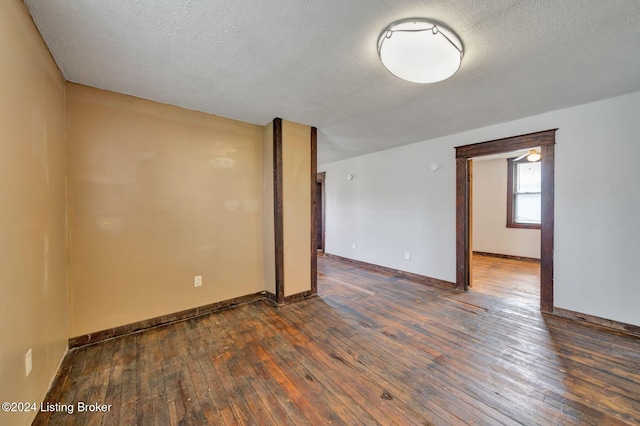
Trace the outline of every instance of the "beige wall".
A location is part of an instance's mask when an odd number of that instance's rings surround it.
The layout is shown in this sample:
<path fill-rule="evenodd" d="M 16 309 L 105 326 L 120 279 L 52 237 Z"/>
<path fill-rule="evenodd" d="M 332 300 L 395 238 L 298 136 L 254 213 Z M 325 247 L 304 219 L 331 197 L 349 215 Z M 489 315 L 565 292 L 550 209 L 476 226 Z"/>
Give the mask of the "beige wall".
<path fill-rule="evenodd" d="M 263 219 L 263 149 L 264 127 L 258 126 L 74 84 L 67 84 L 69 172 L 68 183 L 70 257 L 69 272 L 71 299 L 70 336 L 77 336 L 264 290 Z M 194 275 L 203 275 L 203 287 L 194 288 Z"/>
<path fill-rule="evenodd" d="M 291 295 L 311 290 L 311 225 L 310 221 L 311 213 L 311 130 L 309 126 L 283 120 L 282 138 L 283 174 L 284 270 L 285 296 Z"/>
<path fill-rule="evenodd" d="M 18 0 L 3 0 L 0 4 L 0 401 L 28 401 L 41 402 L 67 348 L 67 309 L 65 180 L 64 99 L 64 82 L 22 2 Z M 7 413 L 0 411 L 0 424 L 14 425 L 29 424 L 36 413 Z M 32 351 L 33 368 L 29 376 L 25 376 L 25 354 L 30 347 Z"/>
<path fill-rule="evenodd" d="M 0 3 L 0 263 L 0 401 L 42 401 L 66 351 L 68 338 L 266 290 L 275 292 L 273 237 L 272 124 L 262 127 L 69 83 L 65 83 L 21 0 L 7 0 Z M 286 296 L 310 290 L 310 127 L 283 121 L 285 277 Z M 0 424 L 29 424 L 35 413 L 0 413 Z M 27 378 L 24 372 L 26 350 L 33 352 L 33 370 Z M 203 287 L 193 287 L 194 275 L 203 275 Z"/>

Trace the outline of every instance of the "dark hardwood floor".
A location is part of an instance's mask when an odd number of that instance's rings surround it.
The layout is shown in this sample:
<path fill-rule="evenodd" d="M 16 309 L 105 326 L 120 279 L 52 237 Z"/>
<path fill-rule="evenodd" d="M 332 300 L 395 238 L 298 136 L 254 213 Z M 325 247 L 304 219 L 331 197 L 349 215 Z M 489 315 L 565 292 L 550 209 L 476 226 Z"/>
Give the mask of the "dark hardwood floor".
<path fill-rule="evenodd" d="M 113 405 L 108 413 L 40 413 L 34 424 L 121 425 L 213 424 L 218 425 L 253 424 L 294 425 L 344 424 L 348 425 L 513 424 L 569 425 L 576 424 L 608 425 L 640 423 L 640 339 L 594 327 L 539 314 L 537 297 L 527 299 L 525 286 L 509 284 L 510 268 L 487 264 L 474 268 L 476 284 L 470 292 L 462 293 L 450 288 L 420 285 L 407 280 L 321 257 L 319 261 L 319 297 L 279 308 L 260 301 L 70 351 L 63 364 L 62 373 L 46 399 L 51 404 L 103 403 Z"/>

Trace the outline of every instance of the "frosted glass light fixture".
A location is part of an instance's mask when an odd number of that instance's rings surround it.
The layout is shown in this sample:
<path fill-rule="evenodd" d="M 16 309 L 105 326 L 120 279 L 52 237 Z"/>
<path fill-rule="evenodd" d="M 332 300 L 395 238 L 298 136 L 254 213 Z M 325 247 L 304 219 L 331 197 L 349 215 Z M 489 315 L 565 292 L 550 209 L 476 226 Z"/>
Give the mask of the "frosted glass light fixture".
<path fill-rule="evenodd" d="M 421 18 L 413 18 L 395 22 L 389 25 L 381 34 L 378 41 L 378 52 L 383 65 L 394 75 L 402 79 L 416 83 L 432 83 L 444 80 L 451 76 L 459 69 L 463 55 L 463 46 L 461 41 L 454 32 L 443 26 Z"/>
<path fill-rule="evenodd" d="M 536 162 L 541 160 L 541 155 L 540 151 L 533 149 L 535 150 L 530 150 L 526 158 L 530 162 Z"/>

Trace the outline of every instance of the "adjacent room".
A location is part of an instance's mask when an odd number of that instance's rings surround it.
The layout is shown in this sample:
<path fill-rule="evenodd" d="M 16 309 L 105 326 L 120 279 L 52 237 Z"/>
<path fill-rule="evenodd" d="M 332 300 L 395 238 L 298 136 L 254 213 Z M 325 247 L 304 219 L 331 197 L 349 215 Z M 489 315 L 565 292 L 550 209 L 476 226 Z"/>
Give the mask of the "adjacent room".
<path fill-rule="evenodd" d="M 472 202 L 471 214 L 472 230 L 472 253 L 471 284 L 474 290 L 502 294 L 507 297 L 520 298 L 523 302 L 539 305 L 540 291 L 541 199 L 541 159 L 538 155 L 540 151 L 539 147 L 530 150 L 518 151 L 473 158 L 471 186 Z M 505 278 L 486 280 L 486 276 L 494 267 L 504 270 Z"/>
<path fill-rule="evenodd" d="M 4 0 L 0 8 L 0 424 L 292 424 L 640 424 L 640 288 L 635 263 L 640 256 L 640 170 L 635 163 L 640 154 L 640 5 L 636 0 L 543 2 L 513 0 L 248 2 L 89 0 Z"/>

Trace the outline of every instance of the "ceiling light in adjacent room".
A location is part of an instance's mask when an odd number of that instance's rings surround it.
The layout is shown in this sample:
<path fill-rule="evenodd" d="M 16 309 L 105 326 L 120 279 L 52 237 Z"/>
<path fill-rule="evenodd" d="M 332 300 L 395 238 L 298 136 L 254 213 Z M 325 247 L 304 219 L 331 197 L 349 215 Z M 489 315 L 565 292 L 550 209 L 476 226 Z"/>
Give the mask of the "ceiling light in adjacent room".
<path fill-rule="evenodd" d="M 530 150 L 526 158 L 530 162 L 536 162 L 541 160 L 541 155 L 540 151 L 536 150 Z"/>
<path fill-rule="evenodd" d="M 382 32 L 378 41 L 378 53 L 383 64 L 391 73 L 400 78 L 414 83 L 433 83 L 449 78 L 459 69 L 463 54 L 462 42 L 452 31 L 443 26 L 424 19 L 417 18 L 398 21 L 391 24 Z"/>
<path fill-rule="evenodd" d="M 536 162 L 541 160 L 541 152 L 539 148 L 534 148 L 522 154 L 516 158 L 510 161 L 517 162 L 521 160 L 526 157 L 527 161 L 532 162 Z"/>

